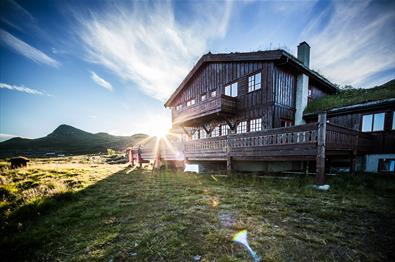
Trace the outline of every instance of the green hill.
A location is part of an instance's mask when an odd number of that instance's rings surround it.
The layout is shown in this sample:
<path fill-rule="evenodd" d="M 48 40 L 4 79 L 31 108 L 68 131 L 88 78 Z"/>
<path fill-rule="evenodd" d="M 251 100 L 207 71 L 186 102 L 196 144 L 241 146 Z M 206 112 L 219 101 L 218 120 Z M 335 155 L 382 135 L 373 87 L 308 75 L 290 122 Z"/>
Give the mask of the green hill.
<path fill-rule="evenodd" d="M 328 110 L 334 108 L 346 106 L 374 101 L 379 100 L 391 98 L 395 98 L 395 78 L 385 84 L 371 88 L 365 89 L 357 89 L 355 88 L 340 90 L 335 94 L 333 95 L 324 96 L 313 101 L 308 104 L 304 112 L 305 114 L 309 113 L 313 113 Z"/>
<path fill-rule="evenodd" d="M 47 136 L 35 139 L 31 139 L 16 137 L 0 143 L 0 155 L 16 155 L 20 154 L 37 155 L 43 155 L 47 153 L 66 154 L 80 154 L 105 152 L 109 148 L 116 150 L 123 150 L 147 137 L 145 134 L 137 134 L 130 136 L 115 136 L 104 133 L 93 134 L 68 125 L 61 125 Z"/>

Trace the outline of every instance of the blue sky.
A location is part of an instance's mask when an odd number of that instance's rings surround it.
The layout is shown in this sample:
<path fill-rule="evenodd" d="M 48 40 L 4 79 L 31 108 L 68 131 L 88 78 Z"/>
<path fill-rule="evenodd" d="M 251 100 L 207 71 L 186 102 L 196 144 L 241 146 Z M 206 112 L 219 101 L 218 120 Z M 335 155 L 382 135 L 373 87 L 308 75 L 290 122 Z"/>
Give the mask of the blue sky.
<path fill-rule="evenodd" d="M 116 135 L 128 135 L 141 132 L 155 134 L 157 130 L 169 128 L 171 124 L 170 110 L 164 108 L 163 103 L 202 55 L 208 52 L 238 52 L 283 48 L 295 55 L 298 42 L 307 41 L 311 47 L 311 66 L 332 81 L 342 85 L 348 84 L 364 88 L 383 83 L 395 77 L 395 1 L 255 1 L 251 0 L 219 2 L 211 1 L 116 1 L 30 1 L 2 0 L 0 7 L 0 140 L 16 136 L 34 138 L 46 135 L 61 124 L 68 124 L 92 132 L 106 132 Z"/>

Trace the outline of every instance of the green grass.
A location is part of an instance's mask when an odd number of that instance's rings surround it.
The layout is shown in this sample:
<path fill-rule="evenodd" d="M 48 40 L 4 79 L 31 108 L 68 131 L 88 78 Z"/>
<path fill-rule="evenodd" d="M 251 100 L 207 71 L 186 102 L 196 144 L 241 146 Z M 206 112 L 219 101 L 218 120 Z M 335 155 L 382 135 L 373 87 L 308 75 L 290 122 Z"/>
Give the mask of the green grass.
<path fill-rule="evenodd" d="M 208 175 L 187 174 L 165 171 L 158 173 L 124 170 L 116 171 L 103 170 L 104 178 L 73 193 L 72 197 L 64 200 L 61 205 L 31 221 L 24 221 L 18 230 L 1 237 L 0 255 L 10 257 L 14 260 L 85 261 L 193 261 L 193 256 L 200 255 L 203 261 L 246 261 L 250 258 L 244 249 L 230 240 L 241 229 L 248 229 L 250 246 L 266 261 L 391 261 L 394 257 L 393 247 L 395 232 L 395 211 L 393 207 L 395 202 L 395 184 L 392 178 L 366 176 L 352 177 L 328 177 L 328 182 L 333 188 L 328 192 L 318 192 L 307 186 L 313 182 L 313 178 L 305 177 L 290 179 L 263 178 L 252 176 L 212 177 Z M 103 169 L 105 165 L 96 168 Z"/>
<path fill-rule="evenodd" d="M 370 89 L 348 89 L 340 90 L 337 94 L 333 95 L 325 96 L 308 103 L 304 113 L 310 113 L 328 110 L 329 109 L 367 102 L 372 101 L 391 98 L 395 98 L 395 79 L 383 85 L 375 87 Z"/>

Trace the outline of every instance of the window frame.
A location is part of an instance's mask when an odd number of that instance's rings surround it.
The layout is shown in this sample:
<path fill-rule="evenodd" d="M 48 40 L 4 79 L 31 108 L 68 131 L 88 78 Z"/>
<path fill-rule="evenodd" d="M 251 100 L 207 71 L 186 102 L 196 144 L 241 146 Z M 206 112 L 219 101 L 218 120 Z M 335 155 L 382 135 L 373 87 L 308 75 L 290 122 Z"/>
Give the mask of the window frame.
<path fill-rule="evenodd" d="M 285 128 L 294 126 L 294 122 L 291 120 L 290 119 L 280 118 L 280 128 Z M 282 127 L 282 123 L 285 123 L 284 127 L 283 125 Z"/>
<path fill-rule="evenodd" d="M 216 97 L 217 95 L 217 90 L 214 90 L 210 91 L 210 97 Z"/>
<path fill-rule="evenodd" d="M 206 93 L 201 95 L 201 100 L 202 102 L 206 100 L 207 98 L 207 94 Z"/>
<path fill-rule="evenodd" d="M 236 81 L 237 82 L 232 82 L 227 84 L 227 85 L 224 86 L 224 93 L 226 96 L 233 97 L 237 97 L 238 95 L 238 82 Z M 230 94 L 226 94 L 226 89 L 229 88 Z M 234 92 L 233 92 L 235 89 L 235 95 L 233 94 Z"/>
<path fill-rule="evenodd" d="M 229 134 L 229 130 L 230 130 L 229 126 L 226 124 L 222 124 L 220 130 L 221 134 L 220 132 L 220 136 L 225 136 Z M 227 132 L 222 132 L 225 130 Z M 227 134 L 224 134 L 225 133 Z"/>
<path fill-rule="evenodd" d="M 385 131 L 385 124 L 386 116 L 386 112 L 378 111 L 379 112 L 374 112 L 363 114 L 362 113 L 361 118 L 360 131 L 364 133 L 382 132 Z M 382 114 L 383 116 L 382 129 L 378 130 L 374 130 L 375 116 Z M 366 116 L 371 116 L 372 121 L 371 119 L 370 129 L 365 131 L 363 130 L 364 124 L 364 117 L 368 117 Z"/>
<path fill-rule="evenodd" d="M 236 133 L 239 134 L 247 133 L 248 132 L 247 127 L 247 122 L 246 120 L 244 121 L 240 121 L 237 126 L 236 129 Z"/>
<path fill-rule="evenodd" d="M 258 71 L 252 74 L 247 77 L 247 93 L 250 93 L 255 91 L 263 89 L 262 88 L 262 72 L 260 71 Z M 259 88 L 256 88 L 257 84 L 256 83 L 256 77 L 259 73 L 260 77 L 260 79 Z M 251 81 L 250 80 L 250 78 L 253 78 L 253 81 Z M 250 86 L 250 82 L 251 84 L 253 82 L 253 85 Z M 250 90 L 250 87 L 254 87 L 252 88 Z"/>
<path fill-rule="evenodd" d="M 220 130 L 219 126 L 216 126 L 216 128 L 215 126 L 211 132 L 211 137 L 219 137 L 220 135 Z"/>
<path fill-rule="evenodd" d="M 262 118 L 254 118 L 256 119 L 251 119 L 250 122 L 250 132 L 257 132 L 262 131 Z"/>

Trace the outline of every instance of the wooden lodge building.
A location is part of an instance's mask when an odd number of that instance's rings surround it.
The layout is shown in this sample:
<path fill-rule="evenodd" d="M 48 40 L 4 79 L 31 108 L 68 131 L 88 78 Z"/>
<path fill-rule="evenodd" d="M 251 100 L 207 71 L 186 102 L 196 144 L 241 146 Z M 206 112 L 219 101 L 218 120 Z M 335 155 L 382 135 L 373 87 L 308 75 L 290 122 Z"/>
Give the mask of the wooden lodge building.
<path fill-rule="evenodd" d="M 318 182 L 322 181 L 323 174 L 338 162 L 346 161 L 352 172 L 359 168 L 369 171 L 392 170 L 395 163 L 395 99 L 391 99 L 334 109 L 325 112 L 304 114 L 304 110 L 308 104 L 321 97 L 333 94 L 338 91 L 335 85 L 309 68 L 310 54 L 310 47 L 305 41 L 298 45 L 297 58 L 283 50 L 262 51 L 242 53 L 212 54 L 204 54 L 164 105 L 172 110 L 172 127 L 182 129 L 188 137 L 184 144 L 183 152 L 186 162 L 196 163 L 204 169 L 222 169 L 240 171 L 259 171 L 274 172 L 290 170 L 301 171 L 309 168 L 318 173 Z"/>

